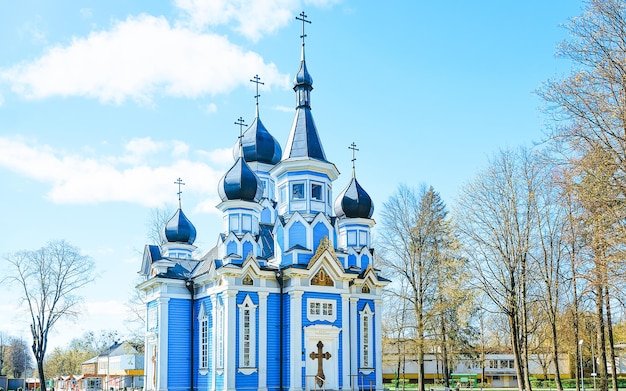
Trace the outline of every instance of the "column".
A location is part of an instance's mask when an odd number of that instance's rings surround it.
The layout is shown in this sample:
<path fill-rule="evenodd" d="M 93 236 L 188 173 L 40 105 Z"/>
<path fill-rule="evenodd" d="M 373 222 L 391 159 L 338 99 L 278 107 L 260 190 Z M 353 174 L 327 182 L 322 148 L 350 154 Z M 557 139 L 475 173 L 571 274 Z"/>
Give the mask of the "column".
<path fill-rule="evenodd" d="M 290 351 L 291 365 L 289 391 L 302 391 L 302 369 L 303 365 L 302 358 L 302 353 L 303 349 L 302 344 L 302 301 L 303 291 L 289 291 L 290 299 L 291 327 L 290 330 Z"/>
<path fill-rule="evenodd" d="M 236 332 L 238 331 L 236 327 L 236 318 L 237 314 L 236 299 L 237 291 L 233 290 L 229 290 L 223 295 L 224 313 L 224 367 L 225 379 L 224 390 L 235 391 L 235 383 L 237 370 L 236 365 L 236 357 L 238 350 L 236 347 Z"/>
<path fill-rule="evenodd" d="M 351 387 L 352 390 L 356 390 L 358 386 L 358 352 L 357 350 L 360 345 L 357 340 L 357 331 L 358 317 L 357 310 L 359 298 L 355 297 L 351 297 L 350 300 L 350 350 L 351 363 L 350 367 Z"/>
<path fill-rule="evenodd" d="M 267 391 L 267 339 L 267 300 L 269 292 L 264 291 L 262 292 L 258 292 L 259 301 L 258 328 L 259 332 L 258 339 L 258 356 L 259 358 L 257 363 L 258 373 L 258 391 Z"/>
<path fill-rule="evenodd" d="M 157 298 L 158 314 L 159 315 L 158 322 L 158 331 L 156 363 L 157 367 L 156 389 L 158 390 L 167 391 L 168 387 L 168 358 L 169 360 L 168 345 L 169 319 L 169 298 Z"/>
<path fill-rule="evenodd" d="M 350 306 L 349 302 L 350 296 L 349 294 L 341 294 L 342 302 L 341 300 L 342 312 L 341 328 L 342 348 L 342 358 L 341 365 L 343 369 L 342 389 L 350 389 L 350 355 L 351 345 L 349 340 L 350 338 L 350 331 L 349 333 L 350 321 L 349 310 Z"/>
<path fill-rule="evenodd" d="M 383 391 L 382 372 L 383 368 L 382 359 L 382 315 L 382 299 L 378 299 L 374 300 L 375 306 L 374 313 L 373 313 L 375 324 L 375 348 L 374 352 L 376 355 L 376 390 Z"/>
<path fill-rule="evenodd" d="M 217 301 L 217 297 L 214 293 L 214 295 L 210 296 L 211 304 L 211 319 L 213 323 L 213 327 L 209 328 L 209 332 L 211 333 L 212 343 L 212 350 L 210 366 L 211 380 L 211 386 L 210 390 L 215 391 L 216 387 L 217 373 L 216 369 L 217 357 L 217 336 L 215 332 L 216 326 L 215 328 L 216 316 L 217 316 L 216 309 Z"/>

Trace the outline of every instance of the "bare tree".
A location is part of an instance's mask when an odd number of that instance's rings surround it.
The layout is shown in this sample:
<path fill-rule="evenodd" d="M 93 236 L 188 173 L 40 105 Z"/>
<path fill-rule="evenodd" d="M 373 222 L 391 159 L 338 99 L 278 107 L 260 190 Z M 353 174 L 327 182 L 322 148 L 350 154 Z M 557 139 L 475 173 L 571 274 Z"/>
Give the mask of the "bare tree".
<path fill-rule="evenodd" d="M 566 26 L 570 37 L 559 46 L 559 54 L 573 63 L 574 69 L 569 76 L 561 80 L 549 80 L 539 92 L 548 105 L 548 112 L 553 115 L 556 125 L 551 135 L 563 150 L 569 151 L 568 161 L 579 176 L 573 180 L 579 185 L 578 194 L 587 213 L 584 217 L 585 223 L 593 229 L 587 231 L 593 267 L 587 277 L 592 285 L 596 302 L 599 386 L 601 391 L 608 390 L 606 367 L 607 358 L 606 335 L 611 336 L 610 309 L 611 295 L 618 297 L 616 290 L 623 282 L 615 284 L 616 268 L 623 264 L 626 229 L 624 225 L 626 210 L 626 109 L 626 2 L 622 0 L 589 0 L 582 16 L 572 19 Z M 609 360 L 615 363 L 614 350 L 609 346 Z M 613 389 L 617 390 L 616 374 L 613 370 Z"/>
<path fill-rule="evenodd" d="M 432 341 L 433 335 L 427 336 L 427 331 L 435 333 L 440 331 L 432 327 L 436 324 L 433 319 L 437 314 L 435 307 L 437 291 L 437 269 L 446 263 L 450 255 L 451 244 L 454 240 L 450 227 L 446 208 L 438 193 L 432 188 L 423 187 L 418 193 L 405 186 L 400 186 L 397 192 L 384 205 L 379 245 L 379 258 L 384 268 L 396 278 L 400 287 L 407 287 L 403 290 L 390 288 L 390 292 L 402 300 L 406 300 L 412 309 L 413 315 L 417 354 L 418 376 L 418 389 L 424 391 L 424 359 L 427 337 Z"/>
<path fill-rule="evenodd" d="M 80 288 L 90 283 L 93 279 L 93 261 L 90 257 L 80 254 L 79 250 L 64 241 L 53 241 L 40 249 L 32 251 L 22 251 L 11 254 L 6 257 L 11 269 L 8 276 L 9 280 L 18 284 L 23 290 L 22 298 L 27 304 L 31 319 L 31 333 L 33 338 L 32 349 L 35 359 L 41 384 L 45 384 L 44 363 L 49 333 L 60 319 L 77 315 L 77 304 L 81 301 L 81 297 L 77 294 Z"/>
<path fill-rule="evenodd" d="M 462 189 L 457 211 L 459 228 L 476 285 L 508 319 L 519 389 L 531 390 L 528 367 L 528 290 L 529 263 L 531 232 L 536 217 L 532 205 L 535 190 L 536 169 L 532 154 L 523 148 L 517 151 L 503 151 L 492 159 L 488 168 L 479 174 L 476 179 Z"/>
<path fill-rule="evenodd" d="M 26 371 L 32 368 L 32 362 L 28 347 L 22 338 L 12 338 L 7 351 L 7 366 L 10 370 L 14 378 L 19 378 L 23 377 Z"/>

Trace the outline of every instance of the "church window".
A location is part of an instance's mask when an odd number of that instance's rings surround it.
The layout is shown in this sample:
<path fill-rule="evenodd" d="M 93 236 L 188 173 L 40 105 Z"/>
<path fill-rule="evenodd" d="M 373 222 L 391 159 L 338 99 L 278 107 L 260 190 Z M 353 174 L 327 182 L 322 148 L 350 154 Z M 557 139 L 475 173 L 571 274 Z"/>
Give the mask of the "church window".
<path fill-rule="evenodd" d="M 199 349 L 200 353 L 200 369 L 208 369 L 208 358 L 209 354 L 208 350 L 209 346 L 208 341 L 209 336 L 208 321 L 208 317 L 205 310 L 204 303 L 202 303 L 200 309 L 198 319 L 199 317 L 200 331 L 199 329 L 200 336 L 199 341 L 200 345 Z"/>
<path fill-rule="evenodd" d="M 242 368 L 251 368 L 255 367 L 256 351 L 256 306 L 252 301 L 249 295 L 247 295 L 242 304 L 239 305 L 239 360 L 240 358 L 239 366 Z M 243 373 L 253 373 L 244 371 Z"/>
<path fill-rule="evenodd" d="M 237 232 L 239 229 L 239 216 L 238 214 L 234 214 L 229 216 L 229 230 Z"/>
<path fill-rule="evenodd" d="M 253 231 L 252 230 L 252 216 L 247 214 L 243 214 L 242 217 L 242 231 L 247 232 Z"/>
<path fill-rule="evenodd" d="M 220 369 L 224 368 L 224 310 L 223 305 L 219 304 L 217 308 L 217 317 L 215 334 L 216 338 L 216 367 Z"/>
<path fill-rule="evenodd" d="M 361 368 L 373 368 L 372 355 L 372 318 L 374 314 L 371 310 L 368 303 L 366 304 L 364 309 L 360 313 L 361 320 L 360 324 L 361 338 Z"/>
<path fill-rule="evenodd" d="M 368 245 L 368 232 L 363 230 L 359 230 L 359 244 L 360 246 L 364 246 Z"/>
<path fill-rule="evenodd" d="M 336 320 L 336 313 L 335 308 L 336 302 L 335 300 L 317 299 L 308 299 L 307 302 L 308 311 L 307 312 L 307 318 L 311 321 L 319 320 L 323 320 L 332 322 Z"/>
<path fill-rule="evenodd" d="M 347 233 L 347 245 L 350 246 L 357 246 L 357 234 L 355 230 L 349 230 Z"/>
<path fill-rule="evenodd" d="M 267 180 L 261 180 L 263 189 L 263 196 L 267 198 L 268 197 L 267 186 Z"/>
<path fill-rule="evenodd" d="M 323 200 L 322 195 L 322 190 L 323 186 L 321 184 L 317 183 L 312 183 L 311 186 L 311 199 L 321 201 Z"/>
<path fill-rule="evenodd" d="M 370 294 L 369 293 L 371 292 L 370 287 L 366 284 L 364 284 L 361 289 L 362 293 Z"/>
<path fill-rule="evenodd" d="M 296 184 L 292 184 L 292 193 L 291 198 L 295 200 L 299 200 L 304 199 L 304 183 L 294 183 Z"/>
<path fill-rule="evenodd" d="M 286 186 L 282 186 L 279 188 L 280 196 L 280 200 L 278 200 L 282 203 L 287 201 L 286 190 Z"/>

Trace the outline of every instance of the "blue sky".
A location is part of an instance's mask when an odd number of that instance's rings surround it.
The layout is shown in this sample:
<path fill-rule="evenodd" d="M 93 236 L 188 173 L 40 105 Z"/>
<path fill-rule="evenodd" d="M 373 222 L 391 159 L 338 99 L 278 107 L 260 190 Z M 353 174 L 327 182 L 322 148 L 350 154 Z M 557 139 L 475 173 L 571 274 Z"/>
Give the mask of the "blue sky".
<path fill-rule="evenodd" d="M 98 278 L 84 292 L 83 314 L 77 322 L 64 322 L 50 337 L 51 347 L 63 345 L 88 330 L 117 329 L 124 335 L 125 303 L 132 292 L 148 235 L 151 214 L 155 208 L 177 208 L 177 177 L 183 180 L 182 208 L 198 230 L 197 245 L 206 252 L 215 244 L 221 226 L 216 185 L 233 162 L 231 151 L 239 131 L 234 122 L 240 115 L 249 124 L 254 116 L 254 84 L 248 81 L 257 73 L 261 78 L 260 116 L 267 128 L 284 147 L 293 116 L 295 99 L 290 83 L 299 65 L 301 24 L 294 19 L 304 9 L 313 24 L 307 26 L 306 54 L 308 68 L 313 77 L 312 110 L 326 154 L 342 174 L 334 185 L 334 197 L 346 186 L 351 174 L 351 142 L 358 144 L 356 176 L 375 201 L 375 218 L 401 182 L 411 186 L 433 185 L 451 209 L 460 186 L 474 178 L 498 149 L 541 142 L 546 126 L 539 99 L 533 93 L 545 80 L 565 74 L 570 64 L 555 57 L 556 44 L 567 36 L 561 25 L 581 12 L 582 2 L 569 0 L 493 1 L 410 1 L 382 2 L 350 0 L 215 0 L 129 1 L 27 0 L 5 4 L 0 17 L 0 163 L 2 222 L 0 226 L 0 254 L 36 249 L 55 239 L 65 239 L 95 259 Z M 28 339 L 28 325 L 11 290 L 0 290 L 0 330 Z"/>

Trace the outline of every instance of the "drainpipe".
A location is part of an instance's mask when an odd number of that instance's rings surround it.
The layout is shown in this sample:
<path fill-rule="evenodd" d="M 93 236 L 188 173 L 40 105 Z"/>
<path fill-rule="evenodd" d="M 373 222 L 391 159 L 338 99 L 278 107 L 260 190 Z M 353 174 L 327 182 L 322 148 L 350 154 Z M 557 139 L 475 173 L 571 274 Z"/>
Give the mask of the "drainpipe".
<path fill-rule="evenodd" d="M 284 357 L 283 352 L 283 330 L 284 326 L 283 301 L 284 286 L 283 273 L 279 268 L 275 275 L 278 283 L 280 287 L 279 304 L 279 314 L 280 318 L 279 322 L 280 326 L 279 331 L 280 332 L 279 339 L 279 360 L 280 364 L 279 369 L 279 391 L 283 391 L 283 361 Z"/>
<path fill-rule="evenodd" d="M 191 298 L 190 303 L 190 332 L 191 336 L 190 341 L 190 370 L 189 374 L 190 378 L 190 391 L 194 391 L 194 333 L 194 290 L 193 281 L 190 279 L 185 282 L 186 287 L 190 293 Z"/>

